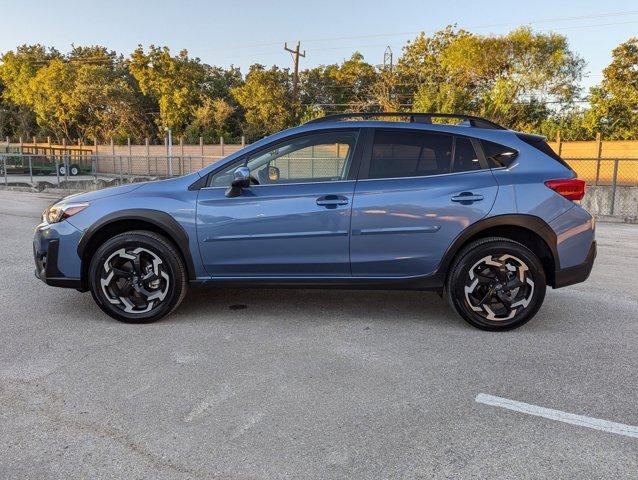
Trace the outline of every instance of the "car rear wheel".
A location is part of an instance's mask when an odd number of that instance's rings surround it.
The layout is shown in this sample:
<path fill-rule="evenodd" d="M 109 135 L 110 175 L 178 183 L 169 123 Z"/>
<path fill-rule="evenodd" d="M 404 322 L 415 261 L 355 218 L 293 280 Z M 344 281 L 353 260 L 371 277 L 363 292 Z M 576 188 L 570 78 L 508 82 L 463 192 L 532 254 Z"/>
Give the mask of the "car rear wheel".
<path fill-rule="evenodd" d="M 173 311 L 182 302 L 187 290 L 187 276 L 183 260 L 173 244 L 164 237 L 156 233 L 147 231 L 132 231 L 117 235 L 107 241 L 98 248 L 91 261 L 89 269 L 90 290 L 97 305 L 106 313 L 117 320 L 128 323 L 146 323 L 156 321 Z"/>
<path fill-rule="evenodd" d="M 514 329 L 526 323 L 535 315 L 542 304 L 545 295 L 546 281 L 542 264 L 536 255 L 522 244 L 505 238 L 493 237 L 476 240 L 464 248 L 456 257 L 449 272 L 446 287 L 449 303 L 462 318 L 472 325 L 483 330 L 501 331 Z"/>

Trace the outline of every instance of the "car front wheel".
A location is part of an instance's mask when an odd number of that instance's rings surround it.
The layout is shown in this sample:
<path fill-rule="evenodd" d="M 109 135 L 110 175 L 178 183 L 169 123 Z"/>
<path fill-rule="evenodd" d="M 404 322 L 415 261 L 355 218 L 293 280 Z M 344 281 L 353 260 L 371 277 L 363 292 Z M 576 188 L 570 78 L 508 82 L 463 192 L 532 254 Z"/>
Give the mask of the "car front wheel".
<path fill-rule="evenodd" d="M 545 295 L 546 281 L 543 267 L 537 256 L 523 244 L 504 238 L 492 237 L 477 240 L 467 246 L 457 255 L 450 269 L 446 285 L 446 289 L 449 302 L 456 312 L 471 325 L 484 330 L 501 331 L 514 329 L 524 324 L 534 316 L 542 304 Z"/>
<path fill-rule="evenodd" d="M 172 312 L 182 302 L 187 290 L 187 276 L 183 260 L 173 244 L 166 238 L 154 232 L 144 231 L 131 231 L 114 236 L 99 247 L 92 258 L 89 269 L 90 290 L 97 305 L 106 313 L 117 320 L 128 323 L 146 323 L 155 321 Z"/>

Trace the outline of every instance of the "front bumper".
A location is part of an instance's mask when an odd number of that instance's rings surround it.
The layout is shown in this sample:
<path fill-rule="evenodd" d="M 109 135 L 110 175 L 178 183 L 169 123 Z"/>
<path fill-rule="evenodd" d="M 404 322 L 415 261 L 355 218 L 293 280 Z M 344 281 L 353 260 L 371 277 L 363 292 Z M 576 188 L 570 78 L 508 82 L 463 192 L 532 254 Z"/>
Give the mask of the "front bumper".
<path fill-rule="evenodd" d="M 584 262 L 578 265 L 558 270 L 555 273 L 555 283 L 554 288 L 559 288 L 571 285 L 585 281 L 589 276 L 593 267 L 593 264 L 597 254 L 597 248 L 596 241 L 592 241 L 589 251 Z"/>
<path fill-rule="evenodd" d="M 82 284 L 80 276 L 80 261 L 72 248 L 79 239 L 79 231 L 69 224 L 62 225 L 67 222 L 52 225 L 42 224 L 37 227 L 34 235 L 33 250 L 35 265 L 35 276 L 50 286 L 69 288 L 82 289 Z M 61 259 L 60 252 L 64 252 L 65 258 Z M 67 250 L 73 253 L 67 256 Z M 75 254 L 75 258 L 71 255 Z"/>

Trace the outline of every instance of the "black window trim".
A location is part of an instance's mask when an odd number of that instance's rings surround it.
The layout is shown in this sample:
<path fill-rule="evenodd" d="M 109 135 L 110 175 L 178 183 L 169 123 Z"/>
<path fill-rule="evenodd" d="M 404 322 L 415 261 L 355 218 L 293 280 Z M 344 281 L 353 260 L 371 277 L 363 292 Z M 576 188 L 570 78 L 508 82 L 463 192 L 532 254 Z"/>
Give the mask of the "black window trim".
<path fill-rule="evenodd" d="M 363 157 L 360 164 L 359 171 L 358 180 L 374 181 L 375 180 L 393 180 L 423 178 L 429 178 L 443 176 L 474 173 L 491 170 L 489 166 L 479 139 L 470 136 L 419 128 L 393 128 L 364 128 L 367 132 L 365 140 L 365 147 L 363 150 Z M 395 132 L 424 133 L 438 135 L 444 135 L 452 137 L 452 147 L 450 169 L 449 173 L 398 177 L 391 177 L 371 178 L 369 175 L 371 164 L 375 134 L 377 130 L 386 132 L 389 131 Z M 452 171 L 453 167 L 457 138 L 466 138 L 470 140 L 480 163 L 481 169 L 457 172 Z"/>
<path fill-rule="evenodd" d="M 257 149 L 247 152 L 229 163 L 222 165 L 214 169 L 206 175 L 205 185 L 200 188 L 212 189 L 210 188 L 228 188 L 223 186 L 212 186 L 211 182 L 214 175 L 234 164 L 238 166 L 245 165 L 249 157 L 262 153 L 269 150 L 282 143 L 290 141 L 305 136 L 317 134 L 353 132 L 357 134 L 353 155 L 347 177 L 341 180 L 314 182 L 295 182 L 276 184 L 268 184 L 271 186 L 279 185 L 277 186 L 321 183 L 327 183 L 351 181 L 356 180 L 360 165 L 363 148 L 367 141 L 362 128 L 350 127 L 348 128 L 329 128 L 300 132 L 269 143 Z"/>

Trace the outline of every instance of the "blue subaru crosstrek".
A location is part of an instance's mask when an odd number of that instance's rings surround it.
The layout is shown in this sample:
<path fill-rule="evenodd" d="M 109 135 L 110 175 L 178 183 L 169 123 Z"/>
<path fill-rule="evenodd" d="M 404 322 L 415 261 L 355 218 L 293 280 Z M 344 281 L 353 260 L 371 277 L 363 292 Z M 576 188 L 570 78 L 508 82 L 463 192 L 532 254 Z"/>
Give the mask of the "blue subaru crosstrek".
<path fill-rule="evenodd" d="M 577 203 L 584 196 L 585 184 L 540 136 L 513 132 L 480 117 L 425 113 L 333 115 L 269 136 L 195 173 L 169 180 L 132 184 L 70 196 L 47 208 L 33 238 L 37 276 L 49 285 L 90 291 L 96 303 L 107 314 L 126 323 L 152 322 L 172 312 L 183 300 L 190 282 L 220 286 L 431 290 L 446 295 L 452 308 L 471 325 L 488 330 L 510 330 L 533 318 L 543 302 L 547 285 L 557 288 L 583 281 L 589 276 L 596 253 L 594 218 Z"/>

